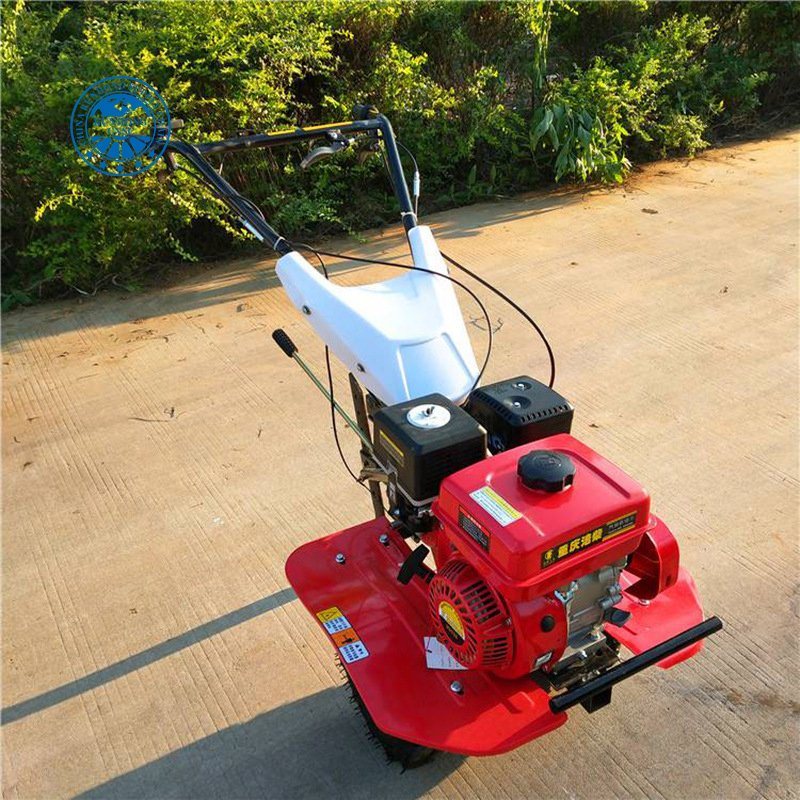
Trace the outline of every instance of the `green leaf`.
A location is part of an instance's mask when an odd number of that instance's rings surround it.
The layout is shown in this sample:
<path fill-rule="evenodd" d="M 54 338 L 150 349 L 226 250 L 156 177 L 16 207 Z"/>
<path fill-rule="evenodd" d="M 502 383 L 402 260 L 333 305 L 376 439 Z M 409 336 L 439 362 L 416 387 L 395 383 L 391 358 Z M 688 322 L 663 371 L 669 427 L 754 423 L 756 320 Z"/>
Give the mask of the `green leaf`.
<path fill-rule="evenodd" d="M 533 130 L 530 136 L 531 150 L 535 150 L 540 140 L 551 127 L 553 120 L 553 111 L 549 108 L 545 108 L 538 123 Z"/>

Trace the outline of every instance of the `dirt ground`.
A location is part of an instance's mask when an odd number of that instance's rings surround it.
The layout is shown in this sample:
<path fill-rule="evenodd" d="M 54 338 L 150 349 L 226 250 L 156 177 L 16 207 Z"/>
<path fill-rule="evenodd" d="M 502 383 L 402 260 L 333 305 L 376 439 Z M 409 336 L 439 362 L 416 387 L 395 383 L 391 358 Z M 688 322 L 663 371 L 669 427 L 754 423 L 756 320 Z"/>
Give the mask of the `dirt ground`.
<path fill-rule="evenodd" d="M 798 146 L 800 131 L 707 153 L 696 161 L 653 164 L 622 189 L 548 192 L 444 213 L 429 219 L 444 249 L 511 293 L 540 320 L 558 354 L 557 388 L 576 405 L 574 433 L 632 474 L 652 492 L 654 510 L 675 530 L 708 609 L 727 623 L 699 657 L 668 672 L 650 669 L 617 688 L 612 706 L 590 716 L 577 708 L 563 728 L 505 756 L 481 759 L 445 755 L 420 770 L 402 773 L 369 744 L 348 700 L 328 643 L 287 585 L 282 563 L 298 544 L 369 518 L 368 496 L 345 475 L 332 444 L 326 402 L 269 339 L 274 327 L 285 326 L 314 366 L 322 368 L 321 348 L 277 285 L 268 260 L 242 260 L 198 272 L 172 288 L 136 295 L 111 294 L 9 313 L 3 321 L 3 793 L 8 798 L 98 797 L 437 798 L 782 798 L 796 796 L 798 769 Z M 546 378 L 544 349 L 512 311 L 488 298 L 497 329 L 489 381 L 524 373 Z M 394 231 L 342 248 L 383 257 L 401 255 L 402 239 Z M 478 353 L 486 346 L 478 310 L 467 297 L 463 304 Z M 383 275 L 342 265 L 336 280 L 354 284 Z"/>

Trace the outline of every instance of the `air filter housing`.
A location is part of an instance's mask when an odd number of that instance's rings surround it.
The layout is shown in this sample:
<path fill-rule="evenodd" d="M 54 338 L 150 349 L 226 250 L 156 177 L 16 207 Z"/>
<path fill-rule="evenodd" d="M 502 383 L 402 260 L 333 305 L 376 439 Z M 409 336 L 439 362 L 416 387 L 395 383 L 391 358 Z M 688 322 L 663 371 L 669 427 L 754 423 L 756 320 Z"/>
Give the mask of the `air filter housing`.
<path fill-rule="evenodd" d="M 437 638 L 457 661 L 465 667 L 474 669 L 489 668 L 499 669 L 511 663 L 513 652 L 512 631 L 502 599 L 480 576 L 470 564 L 462 559 L 455 558 L 445 564 L 432 580 L 429 589 L 429 602 L 430 612 Z"/>
<path fill-rule="evenodd" d="M 465 407 L 467 412 L 487 430 L 489 450 L 494 454 L 556 434 L 570 432 L 573 415 L 573 407 L 564 397 L 540 382 L 528 376 L 522 376 L 481 387 L 472 392 Z"/>
<path fill-rule="evenodd" d="M 429 504 L 438 494 L 441 481 L 455 472 L 485 458 L 486 454 L 486 432 L 470 415 L 441 394 L 432 394 L 379 409 L 373 413 L 375 453 L 380 463 L 396 475 L 399 489 L 411 504 L 418 506 Z"/>

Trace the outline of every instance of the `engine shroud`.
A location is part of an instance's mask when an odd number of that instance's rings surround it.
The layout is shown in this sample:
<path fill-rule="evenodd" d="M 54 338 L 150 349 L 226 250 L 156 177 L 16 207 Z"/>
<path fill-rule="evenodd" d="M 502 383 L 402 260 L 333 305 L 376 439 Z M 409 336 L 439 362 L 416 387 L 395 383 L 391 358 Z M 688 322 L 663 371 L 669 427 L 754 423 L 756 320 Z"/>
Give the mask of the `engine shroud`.
<path fill-rule="evenodd" d="M 429 599 L 431 617 L 434 622 L 437 637 L 460 664 L 471 668 L 498 668 L 508 666 L 512 656 L 512 639 L 511 622 L 502 600 L 469 563 L 461 559 L 451 559 L 435 576 L 430 584 Z"/>
<path fill-rule="evenodd" d="M 577 609 L 592 623 L 579 641 L 600 644 L 602 612 L 622 599 L 617 582 L 620 570 L 607 569 L 613 564 L 624 564 L 656 523 L 650 515 L 650 500 L 644 489 L 624 472 L 570 435 L 560 434 L 510 450 L 462 469 L 444 480 L 432 510 L 442 524 L 433 536 L 434 555 L 442 580 L 431 584 L 431 616 L 439 639 L 463 666 L 490 669 L 506 677 L 518 677 L 539 668 L 551 670 L 563 654 L 584 648 L 576 646 Z M 491 595 L 495 608 L 504 608 L 509 645 L 502 659 L 488 660 L 484 650 L 497 634 L 494 628 L 474 624 L 475 615 L 464 594 L 448 629 L 436 604 L 446 601 L 441 586 L 456 569 L 468 577 L 472 591 Z M 536 449 L 564 456 L 575 466 L 571 484 L 559 492 L 527 488 L 518 474 L 518 462 Z M 572 599 L 574 592 L 586 592 L 587 576 L 599 576 L 591 583 L 595 608 L 578 609 Z M 663 566 L 673 573 L 660 580 L 663 586 L 671 585 L 677 577 L 677 550 L 673 562 Z M 453 640 L 452 627 L 470 630 L 463 645 Z"/>

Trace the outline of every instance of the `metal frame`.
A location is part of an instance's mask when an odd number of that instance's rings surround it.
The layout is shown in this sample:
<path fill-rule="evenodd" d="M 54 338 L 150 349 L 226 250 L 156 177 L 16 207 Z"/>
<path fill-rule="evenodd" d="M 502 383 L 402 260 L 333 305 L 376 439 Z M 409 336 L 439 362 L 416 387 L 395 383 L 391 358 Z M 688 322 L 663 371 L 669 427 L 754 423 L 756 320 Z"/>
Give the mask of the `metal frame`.
<path fill-rule="evenodd" d="M 555 714 L 565 711 L 579 703 L 591 712 L 607 704 L 610 700 L 612 687 L 624 680 L 712 634 L 722 629 L 723 624 L 718 617 L 713 616 L 700 623 L 621 663 L 602 674 L 562 694 L 552 697 L 549 702 L 550 709 Z"/>
<path fill-rule="evenodd" d="M 166 161 L 171 170 L 177 169 L 176 154 L 191 163 L 210 190 L 225 203 L 250 232 L 280 255 L 294 251 L 291 243 L 270 225 L 256 205 L 241 194 L 207 161 L 207 156 L 263 148 L 271 148 L 324 138 L 337 140 L 349 136 L 366 136 L 383 143 L 386 163 L 393 188 L 398 201 L 405 230 L 410 231 L 417 223 L 396 140 L 389 119 L 367 106 L 356 106 L 353 112 L 357 118 L 350 121 L 289 129 L 270 133 L 242 135 L 218 141 L 196 144 L 172 138 L 166 149 Z M 369 419 L 362 388 L 353 374 L 349 378 L 357 423 L 353 422 L 298 355 L 295 346 L 283 331 L 275 331 L 273 336 L 287 355 L 294 358 L 349 425 L 362 439 L 361 457 L 362 475 L 366 477 L 376 518 L 384 516 L 380 484 L 381 475 L 372 457 L 372 447 L 369 431 Z"/>
<path fill-rule="evenodd" d="M 172 139 L 167 146 L 167 159 L 172 169 L 176 167 L 174 155 L 179 155 L 189 161 L 200 173 L 211 189 L 237 215 L 248 230 L 281 255 L 293 251 L 292 245 L 271 226 L 255 206 L 229 184 L 227 180 L 207 161 L 206 156 L 262 148 L 269 148 L 322 138 L 331 133 L 341 134 L 370 135 L 383 142 L 387 165 L 394 191 L 400 206 L 402 220 L 406 231 L 416 226 L 417 222 L 393 131 L 389 120 L 381 114 L 374 114 L 368 118 L 336 123 L 297 128 L 262 134 L 245 135 L 208 143 L 192 144 L 179 139 Z M 372 112 L 364 107 L 356 107 L 355 113 L 366 115 Z"/>

